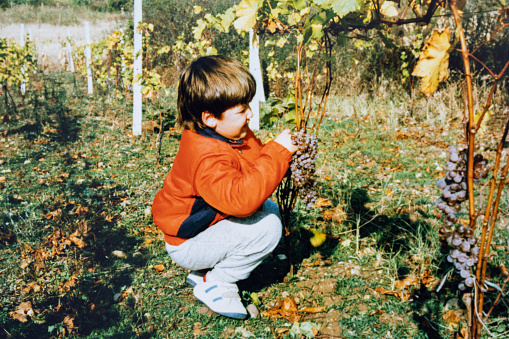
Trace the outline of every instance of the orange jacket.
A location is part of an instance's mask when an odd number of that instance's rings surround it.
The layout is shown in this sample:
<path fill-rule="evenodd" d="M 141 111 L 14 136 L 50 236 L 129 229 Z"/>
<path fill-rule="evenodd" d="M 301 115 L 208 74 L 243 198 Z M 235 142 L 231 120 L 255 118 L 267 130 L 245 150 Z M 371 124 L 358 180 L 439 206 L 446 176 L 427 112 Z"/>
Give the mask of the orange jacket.
<path fill-rule="evenodd" d="M 291 153 L 278 143 L 271 141 L 264 145 L 255 136 L 250 129 L 244 139 L 239 141 L 229 140 L 207 127 L 198 133 L 188 130 L 183 131 L 178 151 L 171 170 L 164 181 L 163 188 L 156 194 L 152 207 L 153 221 L 164 234 L 166 242 L 171 245 L 178 245 L 193 237 L 218 221 L 228 216 L 247 217 L 256 211 L 269 197 L 283 178 L 291 160 Z"/>

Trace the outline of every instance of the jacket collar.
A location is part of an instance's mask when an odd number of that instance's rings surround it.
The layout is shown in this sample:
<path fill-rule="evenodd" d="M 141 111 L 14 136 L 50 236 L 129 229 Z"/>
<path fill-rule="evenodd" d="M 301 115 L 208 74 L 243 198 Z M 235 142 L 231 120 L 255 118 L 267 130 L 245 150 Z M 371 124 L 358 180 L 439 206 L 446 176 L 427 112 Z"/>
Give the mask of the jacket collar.
<path fill-rule="evenodd" d="M 245 144 L 243 140 L 243 139 L 236 140 L 232 140 L 225 137 L 221 135 L 214 130 L 209 127 L 204 127 L 206 128 L 201 128 L 197 130 L 197 133 L 202 136 L 212 138 L 221 141 L 225 142 L 231 146 L 235 147 L 236 146 L 241 146 Z"/>

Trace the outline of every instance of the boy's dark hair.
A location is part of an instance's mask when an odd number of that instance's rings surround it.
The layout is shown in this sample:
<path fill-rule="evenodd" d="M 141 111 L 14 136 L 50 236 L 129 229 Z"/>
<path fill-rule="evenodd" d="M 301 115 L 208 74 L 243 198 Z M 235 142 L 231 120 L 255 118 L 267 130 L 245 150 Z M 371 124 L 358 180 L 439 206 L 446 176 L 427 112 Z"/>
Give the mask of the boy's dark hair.
<path fill-rule="evenodd" d="M 236 60 L 225 56 L 216 55 L 201 57 L 192 62 L 185 70 L 180 78 L 177 101 L 178 111 L 177 124 L 183 128 L 195 131 L 204 127 L 202 120 L 202 112 L 207 111 L 213 114 L 216 118 L 220 118 L 222 113 L 228 109 L 240 104 L 249 104 L 255 95 L 256 87 L 256 83 L 254 78 L 246 67 L 240 62 Z"/>

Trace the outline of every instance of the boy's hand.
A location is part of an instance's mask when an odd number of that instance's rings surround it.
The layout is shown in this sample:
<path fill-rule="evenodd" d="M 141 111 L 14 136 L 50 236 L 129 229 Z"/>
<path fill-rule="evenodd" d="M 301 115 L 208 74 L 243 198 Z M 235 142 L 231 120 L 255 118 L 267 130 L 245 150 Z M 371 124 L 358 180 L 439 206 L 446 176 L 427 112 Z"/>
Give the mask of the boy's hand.
<path fill-rule="evenodd" d="M 298 146 L 292 143 L 292 134 L 290 130 L 291 129 L 286 129 L 278 135 L 274 140 L 274 141 L 278 143 L 287 149 L 290 153 L 294 153 L 298 150 Z"/>

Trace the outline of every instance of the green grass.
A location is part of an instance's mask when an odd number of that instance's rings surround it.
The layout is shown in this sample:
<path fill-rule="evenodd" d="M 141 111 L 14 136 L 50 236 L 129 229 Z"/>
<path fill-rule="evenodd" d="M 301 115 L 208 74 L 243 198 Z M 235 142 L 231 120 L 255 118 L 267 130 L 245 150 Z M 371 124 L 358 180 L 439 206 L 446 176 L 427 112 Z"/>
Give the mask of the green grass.
<path fill-rule="evenodd" d="M 131 136 L 128 121 L 123 121 L 125 105 L 112 103 L 99 96 L 86 96 L 82 79 L 74 79 L 68 74 L 61 73 L 37 78 L 29 87 L 25 100 L 17 99 L 19 114 L 9 113 L 11 120 L 0 127 L 0 197 L 0 325 L 3 338 L 36 337 L 41 338 L 78 336 L 84 338 L 241 338 L 240 327 L 260 338 L 283 338 L 292 326 L 287 319 L 264 318 L 241 321 L 202 314 L 202 304 L 193 297 L 191 288 L 185 282 L 187 272 L 174 264 L 165 252 L 162 236 L 154 226 L 150 214 L 151 203 L 171 165 L 178 148 L 179 130 L 166 129 L 159 160 L 156 134 L 147 132 L 141 137 Z M 283 245 L 246 280 L 240 284 L 246 304 L 251 301 L 249 295 L 255 292 L 261 301 L 260 310 L 267 311 L 288 296 L 296 299 L 299 308 L 325 306 L 325 312 L 301 315 L 300 323 L 313 322 L 320 324 L 322 338 L 332 334 L 344 338 L 453 338 L 458 326 L 450 330 L 443 318 L 446 303 L 459 295 L 453 280 L 437 293 L 438 282 L 450 268 L 439 242 L 437 231 L 440 224 L 433 207 L 438 194 L 435 183 L 443 174 L 445 148 L 456 141 L 461 130 L 459 124 L 434 123 L 418 110 L 419 116 L 384 120 L 358 101 L 358 120 L 347 111 L 332 110 L 321 130 L 317 174 L 320 196 L 333 204 L 308 210 L 298 205 L 292 217 L 291 251 L 295 272 L 290 276 L 287 264 L 277 256 L 286 252 Z M 495 256 L 489 270 L 492 281 L 501 283 L 499 264 L 508 260 L 508 231 L 500 229 L 496 242 Z M 504 334 L 507 304 L 504 300 L 492 315 L 492 329 Z M 378 292 L 380 288 L 397 291 L 397 283 L 408 277 L 415 277 L 418 282 L 403 289 L 404 299 Z M 319 247 L 310 246 L 312 228 L 328 234 L 327 240 Z M 23 302 L 31 302 L 31 312 L 23 323 L 13 317 Z M 340 221 L 327 218 L 325 212 L 338 205 L 343 213 Z M 278 132 L 276 128 L 266 126 L 258 133 L 262 140 Z M 503 198 L 501 220 L 507 220 L 507 198 Z M 167 109 L 165 118 L 170 122 L 172 109 Z M 371 105 L 384 104 L 374 98 Z M 455 309 L 465 310 L 461 302 Z M 341 103 L 339 95 L 332 102 Z M 155 105 L 150 111 L 158 113 Z"/>

